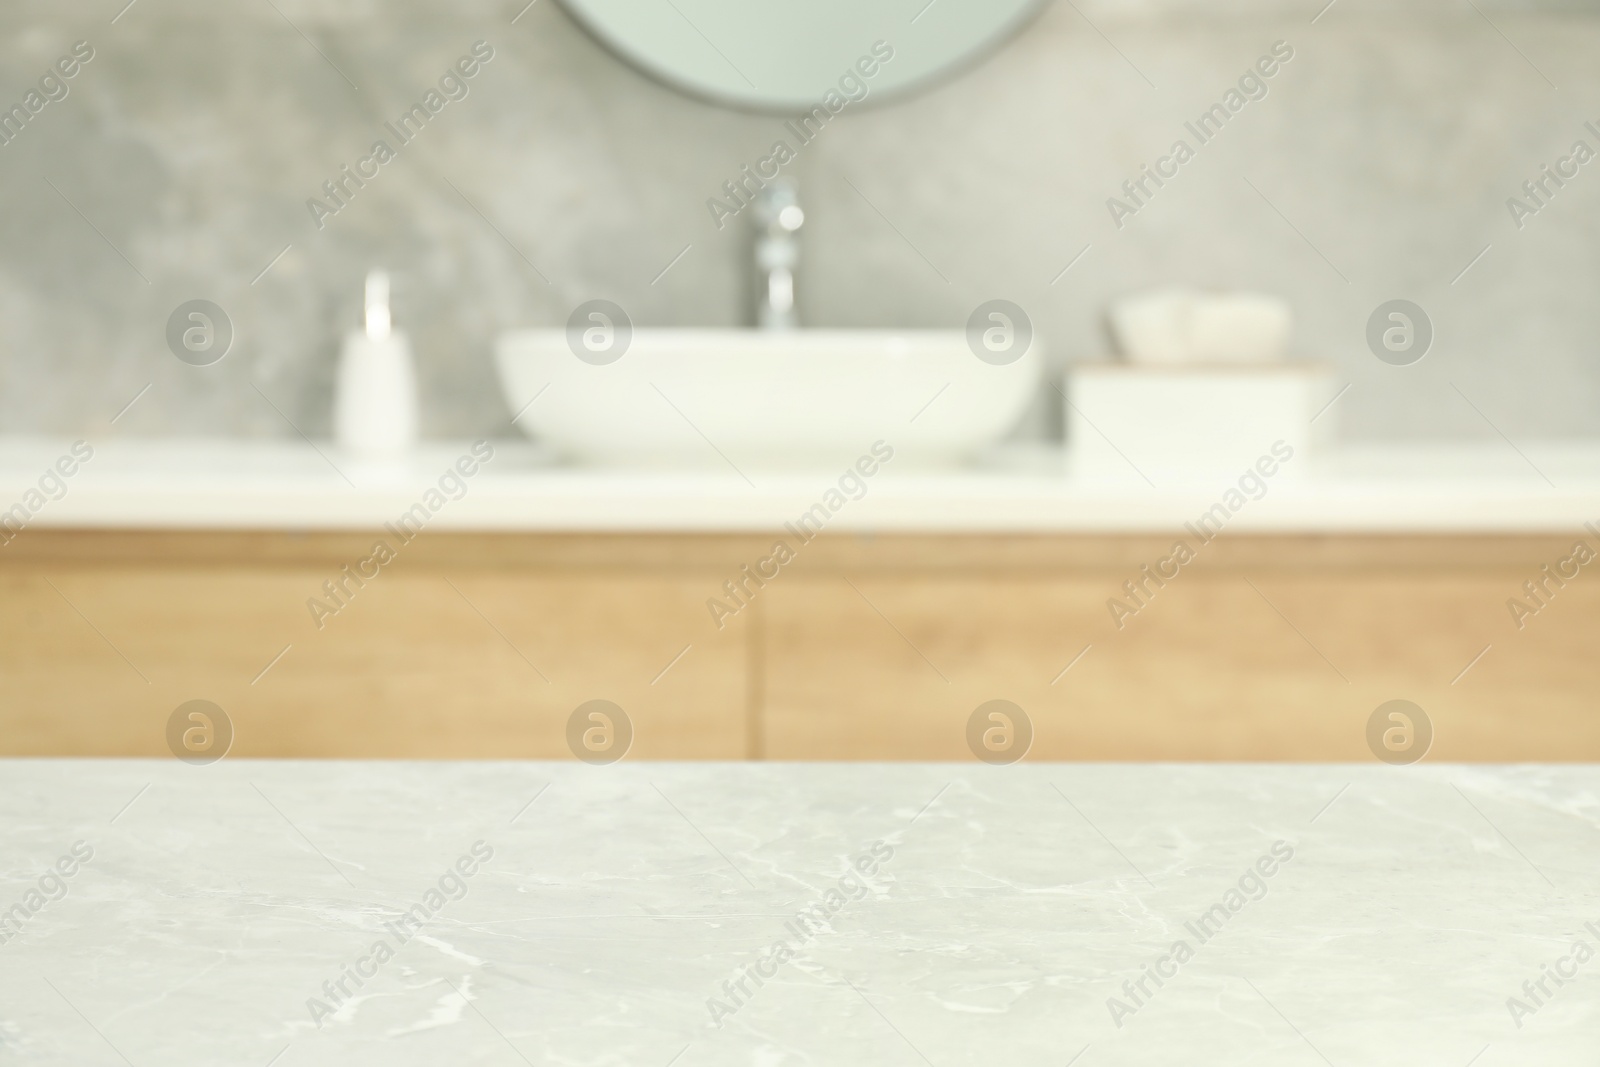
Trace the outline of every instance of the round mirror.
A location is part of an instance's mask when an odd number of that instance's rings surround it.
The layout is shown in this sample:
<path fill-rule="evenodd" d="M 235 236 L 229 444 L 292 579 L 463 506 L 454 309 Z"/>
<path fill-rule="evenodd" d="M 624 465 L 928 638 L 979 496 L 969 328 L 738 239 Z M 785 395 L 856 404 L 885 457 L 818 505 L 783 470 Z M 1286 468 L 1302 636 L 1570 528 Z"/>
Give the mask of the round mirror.
<path fill-rule="evenodd" d="M 772 111 L 805 112 L 839 99 L 852 104 L 884 98 L 933 82 L 1005 41 L 1042 7 L 1046 0 L 561 0 L 578 22 L 608 47 L 649 74 L 670 85 L 727 104 Z"/>

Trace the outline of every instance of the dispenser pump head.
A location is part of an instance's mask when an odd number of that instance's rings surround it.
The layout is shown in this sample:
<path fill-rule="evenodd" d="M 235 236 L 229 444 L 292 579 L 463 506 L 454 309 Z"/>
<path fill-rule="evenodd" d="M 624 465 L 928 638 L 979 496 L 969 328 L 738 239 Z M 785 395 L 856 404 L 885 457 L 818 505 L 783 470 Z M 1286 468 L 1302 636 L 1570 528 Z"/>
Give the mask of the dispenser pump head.
<path fill-rule="evenodd" d="M 364 326 L 367 337 L 373 341 L 385 340 L 390 336 L 392 327 L 390 300 L 390 279 L 386 271 L 374 270 L 367 275 L 365 283 Z"/>

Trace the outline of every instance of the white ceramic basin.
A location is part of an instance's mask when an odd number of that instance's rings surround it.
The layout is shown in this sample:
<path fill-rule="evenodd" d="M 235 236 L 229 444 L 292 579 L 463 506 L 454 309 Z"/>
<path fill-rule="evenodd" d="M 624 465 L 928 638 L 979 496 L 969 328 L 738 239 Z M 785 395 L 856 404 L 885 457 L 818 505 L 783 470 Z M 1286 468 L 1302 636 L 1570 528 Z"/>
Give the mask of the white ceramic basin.
<path fill-rule="evenodd" d="M 508 332 L 497 340 L 496 359 L 505 396 L 521 427 L 531 436 L 580 461 L 603 464 L 703 466 L 718 465 L 801 466 L 824 462 L 850 462 L 880 438 L 895 449 L 896 462 L 956 462 L 1004 436 L 1034 396 L 1042 365 L 1039 339 L 1016 361 L 999 365 L 977 358 L 962 331 L 793 331 L 635 329 L 622 357 L 602 365 L 577 357 L 563 329 Z"/>

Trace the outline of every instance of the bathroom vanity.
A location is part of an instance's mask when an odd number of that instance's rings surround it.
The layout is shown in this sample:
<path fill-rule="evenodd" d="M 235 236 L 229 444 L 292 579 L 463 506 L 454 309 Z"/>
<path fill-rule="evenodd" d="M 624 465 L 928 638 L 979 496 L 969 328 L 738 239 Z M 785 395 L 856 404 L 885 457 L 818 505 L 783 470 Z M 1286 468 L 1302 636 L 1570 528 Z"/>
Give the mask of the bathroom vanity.
<path fill-rule="evenodd" d="M 1394 698 L 1416 702 L 1433 720 L 1433 759 L 1510 761 L 1600 759 L 1599 685 L 1600 585 L 1573 556 L 1575 543 L 1600 544 L 1584 524 L 1600 516 L 1600 449 L 1529 451 L 1555 490 L 1513 453 L 1487 448 L 1350 452 L 1295 481 L 1272 477 L 1229 513 L 1231 483 L 1192 493 L 1075 481 L 1060 452 L 1025 449 L 953 474 L 882 465 L 871 478 L 843 479 L 847 471 L 777 473 L 587 471 L 557 466 L 530 444 L 499 442 L 463 476 L 472 445 L 432 445 L 402 470 L 338 469 L 303 444 L 117 442 L 103 447 L 0 550 L 0 671 L 7 683 L 0 748 L 7 755 L 161 755 L 172 709 L 196 698 L 224 707 L 235 725 L 235 757 L 566 757 L 568 716 L 586 700 L 613 700 L 633 721 L 632 759 L 967 759 L 966 721 L 979 704 L 1001 698 L 1023 707 L 1035 727 L 1031 759 L 1369 760 L 1365 726 L 1374 708 Z M 6 483 L 22 486 L 66 445 L 12 441 L 0 453 Z"/>

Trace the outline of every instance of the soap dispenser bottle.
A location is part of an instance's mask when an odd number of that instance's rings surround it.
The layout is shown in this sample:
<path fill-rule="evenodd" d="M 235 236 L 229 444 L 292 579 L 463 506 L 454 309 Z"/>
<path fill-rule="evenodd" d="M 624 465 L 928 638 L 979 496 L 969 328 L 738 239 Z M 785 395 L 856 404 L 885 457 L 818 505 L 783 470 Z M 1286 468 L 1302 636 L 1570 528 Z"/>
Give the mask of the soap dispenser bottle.
<path fill-rule="evenodd" d="M 410 451 L 417 438 L 417 390 L 411 348 L 405 335 L 392 327 L 389 275 L 375 270 L 366 277 L 363 327 L 345 337 L 338 370 L 334 413 L 335 439 L 342 450 L 362 457 L 380 459 L 401 457 Z"/>

